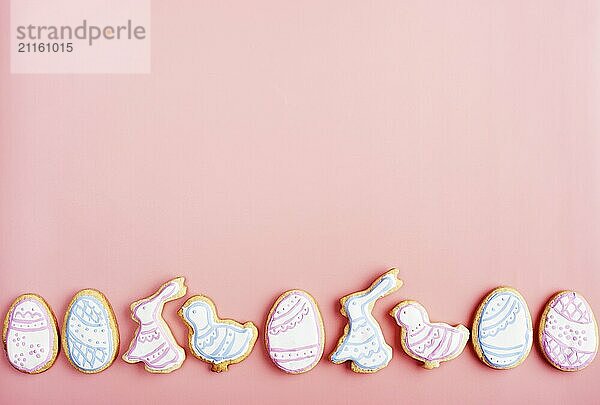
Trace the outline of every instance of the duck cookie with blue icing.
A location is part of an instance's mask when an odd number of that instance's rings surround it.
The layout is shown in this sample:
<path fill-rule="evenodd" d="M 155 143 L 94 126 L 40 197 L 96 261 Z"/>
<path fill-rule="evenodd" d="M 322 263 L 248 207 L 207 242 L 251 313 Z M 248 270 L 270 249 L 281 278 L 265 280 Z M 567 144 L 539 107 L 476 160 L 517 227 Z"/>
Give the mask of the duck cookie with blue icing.
<path fill-rule="evenodd" d="M 197 295 L 188 299 L 177 313 L 189 328 L 189 333 L 188 337 L 190 350 L 195 357 L 212 365 L 211 370 L 216 372 L 228 371 L 228 365 L 239 363 L 249 356 L 254 346 L 258 336 L 257 328 L 251 321 L 243 324 L 233 320 L 219 318 L 216 307 L 211 299 L 202 295 Z"/>
<path fill-rule="evenodd" d="M 469 330 L 463 325 L 452 326 L 444 323 L 430 321 L 428 313 L 420 303 L 408 300 L 400 302 L 390 313 L 401 328 L 401 344 L 404 351 L 411 357 L 422 362 L 425 369 L 433 369 L 439 367 L 440 363 L 454 359 L 462 353 L 469 339 Z"/>
<path fill-rule="evenodd" d="M 98 373 L 109 367 L 113 362 L 118 354 L 119 348 L 119 333 L 117 321 L 112 308 L 109 302 L 102 292 L 94 289 L 85 289 L 78 292 L 71 301 L 65 314 L 62 332 L 62 343 L 65 354 L 69 362 L 78 370 L 84 373 Z"/>
<path fill-rule="evenodd" d="M 351 370 L 358 373 L 374 373 L 387 366 L 392 357 L 392 349 L 386 342 L 379 324 L 371 312 L 377 300 L 388 295 L 397 290 L 403 285 L 403 281 L 397 278 L 399 271 L 393 268 L 375 280 L 368 289 L 351 294 L 341 298 L 341 314 L 348 318 L 348 322 L 334 352 L 330 355 L 330 360 L 334 363 L 339 364 L 351 360 Z"/>
<path fill-rule="evenodd" d="M 59 352 L 59 339 L 57 323 L 54 314 L 44 298 L 36 294 L 28 293 L 17 297 L 11 306 L 5 318 L 3 330 L 3 343 L 9 363 L 18 371 L 29 374 L 37 374 L 46 371 L 54 364 Z"/>
<path fill-rule="evenodd" d="M 475 350 L 480 360 L 490 367 L 497 369 L 510 369 L 518 366 L 527 358 L 532 346 L 533 338 L 532 319 L 526 301 L 518 291 L 510 287 L 498 287 L 489 293 L 483 300 L 477 310 L 472 329 L 472 342 Z"/>
<path fill-rule="evenodd" d="M 153 295 L 132 303 L 130 307 L 132 319 L 139 324 L 128 350 L 122 357 L 125 362 L 132 363 L 143 362 L 146 370 L 153 373 L 169 373 L 180 368 L 185 359 L 185 351 L 176 341 L 168 325 L 163 318 L 162 313 L 165 303 L 181 298 L 186 294 L 187 289 L 182 276 L 169 281 L 161 286 Z"/>

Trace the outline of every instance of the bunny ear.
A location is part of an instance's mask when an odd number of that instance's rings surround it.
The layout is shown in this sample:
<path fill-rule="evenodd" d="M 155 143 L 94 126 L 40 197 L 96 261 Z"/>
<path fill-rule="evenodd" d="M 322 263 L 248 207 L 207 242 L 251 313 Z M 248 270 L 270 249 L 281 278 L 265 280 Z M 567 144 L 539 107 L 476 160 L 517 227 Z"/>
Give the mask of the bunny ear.
<path fill-rule="evenodd" d="M 164 301 L 168 301 L 176 299 L 181 297 L 185 295 L 187 291 L 187 287 L 185 286 L 183 277 L 180 277 L 163 284 L 159 290 L 158 296 Z"/>
<path fill-rule="evenodd" d="M 161 287 L 159 294 L 162 298 L 166 299 L 168 298 L 176 292 L 178 288 L 176 284 L 174 283 L 169 283 L 165 286 Z"/>

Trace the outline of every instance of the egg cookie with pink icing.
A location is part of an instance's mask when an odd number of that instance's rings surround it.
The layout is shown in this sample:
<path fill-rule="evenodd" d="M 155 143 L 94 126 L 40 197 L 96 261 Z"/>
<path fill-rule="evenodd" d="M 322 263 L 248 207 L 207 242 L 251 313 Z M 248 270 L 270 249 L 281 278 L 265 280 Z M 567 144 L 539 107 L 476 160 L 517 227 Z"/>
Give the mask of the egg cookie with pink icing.
<path fill-rule="evenodd" d="M 308 372 L 317 365 L 323 355 L 325 340 L 325 333 L 321 314 L 317 303 L 311 294 L 303 290 L 296 289 L 284 292 L 274 303 L 267 318 L 265 337 L 265 343 L 268 354 L 275 365 L 286 373 L 297 374 Z"/>
<path fill-rule="evenodd" d="M 469 330 L 462 325 L 451 326 L 445 323 L 431 322 L 428 313 L 422 305 L 415 301 L 401 301 L 390 313 L 401 328 L 401 344 L 404 351 L 411 357 L 423 363 L 423 368 L 432 369 L 439 367 L 440 363 L 454 359 L 462 353 L 469 339 Z"/>
<path fill-rule="evenodd" d="M 59 352 L 59 338 L 56 317 L 44 298 L 36 294 L 28 293 L 20 296 L 13 302 L 5 318 L 3 330 L 3 343 L 9 363 L 18 371 L 29 374 L 37 374 L 46 371 L 54 364 Z"/>
<path fill-rule="evenodd" d="M 550 364 L 562 371 L 579 371 L 588 366 L 594 359 L 598 350 L 598 326 L 591 307 L 582 295 L 573 291 L 561 291 L 552 297 L 548 303 L 540 319 L 539 332 L 539 341 L 543 354 Z"/>

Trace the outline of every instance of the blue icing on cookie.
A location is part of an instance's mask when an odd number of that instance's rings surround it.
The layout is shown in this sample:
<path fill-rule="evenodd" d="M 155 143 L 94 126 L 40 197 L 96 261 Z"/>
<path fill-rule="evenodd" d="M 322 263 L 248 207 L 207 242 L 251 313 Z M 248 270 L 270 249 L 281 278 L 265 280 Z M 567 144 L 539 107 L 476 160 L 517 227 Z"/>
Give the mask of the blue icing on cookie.
<path fill-rule="evenodd" d="M 113 336 L 114 332 L 107 309 L 102 301 L 91 295 L 81 295 L 73 302 L 67 315 L 65 335 L 68 354 L 71 361 L 75 366 L 86 372 L 94 372 L 100 370 L 110 364 L 114 357 L 114 349 Z"/>
<path fill-rule="evenodd" d="M 500 288 L 499 291 L 491 293 L 483 304 L 480 321 L 477 326 L 478 342 L 486 362 L 496 368 L 510 368 L 520 363 L 529 353 L 532 343 L 532 326 L 530 312 L 524 299 L 516 292 Z"/>
<path fill-rule="evenodd" d="M 255 329 L 254 325 L 243 325 L 231 322 L 224 322 L 218 319 L 214 306 L 208 303 L 208 298 L 204 297 L 204 300 L 198 300 L 189 304 L 185 304 L 183 310 L 184 319 L 188 322 L 193 331 L 192 339 L 190 340 L 191 346 L 196 355 L 214 364 L 234 361 L 249 352 L 253 347 L 255 340 Z"/>
<path fill-rule="evenodd" d="M 330 357 L 331 361 L 338 364 L 350 360 L 353 364 L 353 370 L 361 372 L 374 372 L 386 366 L 392 358 L 392 349 L 386 342 L 377 320 L 372 316 L 371 309 L 377 300 L 400 288 L 402 281 L 396 278 L 398 271 L 393 269 L 376 280 L 369 289 L 352 294 L 342 299 L 345 314 L 349 320 L 347 332 L 338 343 L 337 347 Z"/>

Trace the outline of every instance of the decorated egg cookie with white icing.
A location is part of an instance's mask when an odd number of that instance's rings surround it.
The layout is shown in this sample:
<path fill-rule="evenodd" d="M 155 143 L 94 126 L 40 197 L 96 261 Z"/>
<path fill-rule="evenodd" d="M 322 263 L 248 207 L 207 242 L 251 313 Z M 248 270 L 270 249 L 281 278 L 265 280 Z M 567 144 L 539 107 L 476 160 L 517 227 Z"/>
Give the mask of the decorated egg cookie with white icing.
<path fill-rule="evenodd" d="M 197 295 L 188 299 L 177 313 L 189 328 L 188 342 L 190 350 L 195 357 L 213 365 L 211 370 L 217 372 L 228 371 L 228 365 L 239 363 L 249 356 L 254 346 L 258 336 L 258 330 L 252 322 L 240 323 L 230 319 L 223 319 L 219 318 L 216 307 L 211 299 L 202 295 Z"/>
<path fill-rule="evenodd" d="M 112 308 L 106 297 L 99 291 L 92 289 L 86 289 L 78 292 L 71 301 L 65 314 L 62 332 L 62 343 L 65 354 L 69 362 L 78 370 L 84 373 L 98 373 L 109 367 L 115 359 L 119 350 L 119 332 L 117 322 Z"/>
<path fill-rule="evenodd" d="M 358 373 L 374 373 L 386 367 L 392 359 L 392 349 L 386 342 L 379 324 L 372 314 L 372 310 L 377 300 L 388 295 L 397 290 L 403 285 L 403 281 L 397 278 L 399 271 L 395 269 L 391 269 L 378 278 L 365 290 L 353 293 L 344 297 L 340 300 L 341 306 L 340 312 L 349 319 L 334 351 L 330 357 L 331 361 L 336 364 L 351 361 L 351 370 Z"/>
<path fill-rule="evenodd" d="M 488 366 L 497 369 L 508 369 L 516 367 L 526 359 L 531 349 L 533 340 L 532 319 L 526 301 L 518 291 L 510 287 L 498 287 L 489 293 L 478 307 L 472 329 L 472 343 L 480 359 Z"/>
<path fill-rule="evenodd" d="M 291 290 L 282 294 L 276 301 L 271 309 L 267 319 L 265 338 L 266 347 L 270 357 L 276 366 L 287 373 L 296 374 L 307 372 L 316 366 L 323 354 L 325 336 L 322 318 L 317 304 L 313 297 L 307 292 L 302 290 Z"/>
<path fill-rule="evenodd" d="M 539 338 L 542 351 L 547 360 L 556 368 L 563 371 L 578 371 L 588 366 L 594 359 L 598 350 L 598 327 L 594 315 L 590 306 L 583 296 L 573 291 L 561 291 L 550 299 L 541 317 L 539 329 Z"/>
<path fill-rule="evenodd" d="M 6 316 L 3 329 L 3 341 L 7 357 L 12 366 L 23 373 L 34 374 L 44 372 L 53 365 L 57 357 L 59 349 L 59 339 L 56 319 L 51 309 L 41 296 L 34 294 L 23 294 L 16 299 L 11 306 Z"/>

